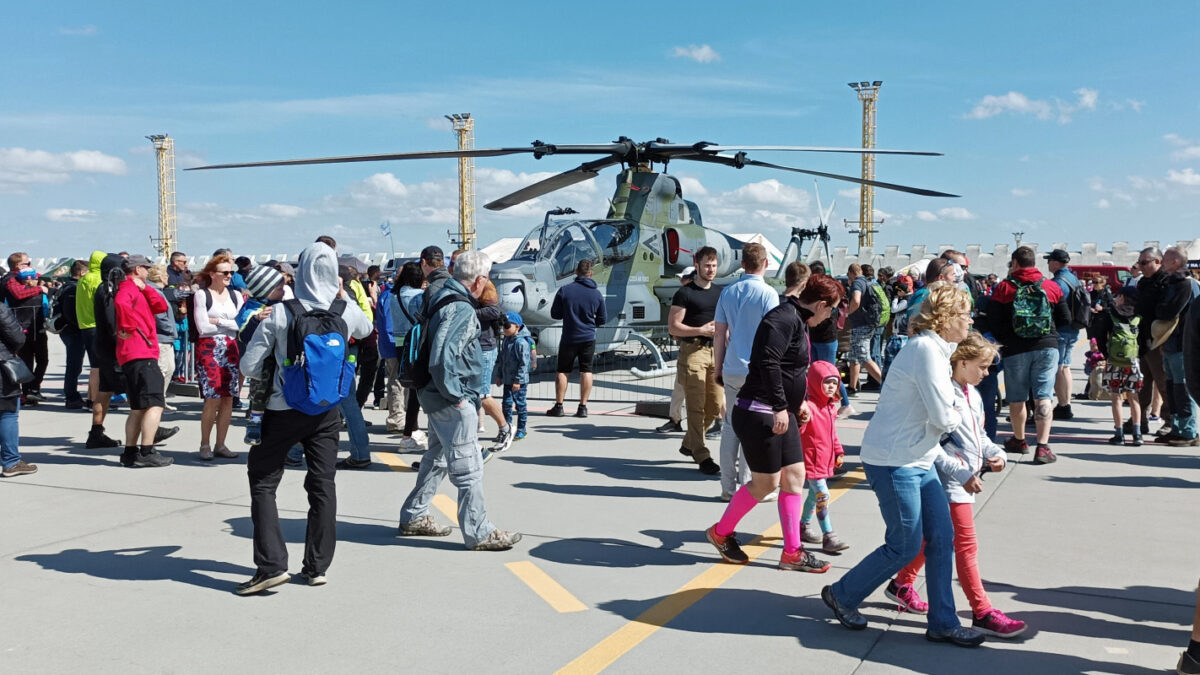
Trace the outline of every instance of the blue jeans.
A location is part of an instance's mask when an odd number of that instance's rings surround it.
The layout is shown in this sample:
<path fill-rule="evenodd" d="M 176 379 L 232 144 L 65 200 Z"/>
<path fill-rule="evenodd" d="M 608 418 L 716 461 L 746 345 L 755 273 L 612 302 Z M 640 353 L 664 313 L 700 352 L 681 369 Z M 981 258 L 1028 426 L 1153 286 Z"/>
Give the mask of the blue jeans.
<path fill-rule="evenodd" d="M 877 498 L 886 528 L 884 544 L 873 551 L 832 586 L 834 596 L 844 607 L 857 608 L 865 598 L 890 579 L 921 552 L 922 539 L 925 543 L 927 589 L 929 602 L 928 625 L 931 630 L 942 632 L 958 627 L 960 623 L 955 611 L 952 584 L 954 557 L 953 541 L 954 532 L 945 491 L 935 469 L 877 466 L 864 463 L 866 475 Z"/>
<path fill-rule="evenodd" d="M 0 467 L 6 470 L 17 464 L 21 459 L 19 452 L 19 434 L 18 419 L 20 407 L 20 398 L 16 400 L 17 411 L 0 413 Z"/>
<path fill-rule="evenodd" d="M 490 397 L 492 390 L 492 384 L 494 380 L 494 371 L 499 352 L 498 349 L 481 351 L 481 382 L 478 391 L 481 398 Z"/>
<path fill-rule="evenodd" d="M 1177 434 L 1185 438 L 1195 438 L 1197 434 L 1197 408 L 1196 403 L 1189 395 L 1186 386 L 1183 352 L 1168 353 L 1163 351 L 1163 364 L 1166 377 L 1165 390 L 1169 399 L 1171 414 L 1170 424 Z"/>
<path fill-rule="evenodd" d="M 482 458 L 478 440 L 478 413 L 468 401 L 458 407 L 452 405 L 427 413 L 428 446 L 421 460 L 415 486 L 404 502 L 400 516 L 400 523 L 409 523 L 426 514 L 441 482 L 447 475 L 459 492 L 457 516 L 466 546 L 470 548 L 487 538 L 496 527 L 487 519 L 482 486 Z"/>
<path fill-rule="evenodd" d="M 989 439 L 995 442 L 998 422 L 997 417 L 996 401 L 999 395 L 999 372 L 1001 367 L 1000 362 L 996 360 L 995 364 L 977 386 L 980 397 L 985 419 L 985 432 Z"/>
<path fill-rule="evenodd" d="M 83 400 L 78 390 L 78 381 L 82 370 L 85 347 L 84 339 L 81 333 L 63 333 L 59 335 L 66 349 L 66 359 L 63 390 L 65 401 L 70 402 Z"/>
<path fill-rule="evenodd" d="M 813 361 L 824 361 L 837 366 L 836 355 L 838 344 L 837 340 L 823 343 L 811 342 L 811 353 Z M 849 400 L 844 382 L 839 381 L 839 387 L 841 399 L 841 405 L 846 406 L 850 405 Z"/>
<path fill-rule="evenodd" d="M 878 326 L 875 330 L 872 336 L 870 346 L 870 352 L 871 360 L 878 365 L 882 365 L 882 352 L 883 342 L 884 326 Z"/>
<path fill-rule="evenodd" d="M 506 424 L 511 426 L 513 417 L 513 409 L 515 405 L 517 417 L 517 429 L 522 430 L 526 429 L 527 417 L 527 406 L 526 401 L 527 389 L 527 385 L 523 384 L 517 391 L 512 391 L 512 384 L 503 385 L 502 411 Z"/>
<path fill-rule="evenodd" d="M 1022 403 L 1030 399 L 1031 392 L 1034 400 L 1048 400 L 1053 398 L 1055 379 L 1059 362 L 1059 351 L 1055 348 L 1045 348 L 1003 357 L 1006 391 L 1006 398 L 1009 404 Z"/>
<path fill-rule="evenodd" d="M 362 414 L 354 394 L 354 388 L 352 385 L 350 394 L 339 403 L 339 408 L 346 421 L 351 447 L 351 458 L 358 460 L 370 460 L 369 442 L 365 424 Z"/>

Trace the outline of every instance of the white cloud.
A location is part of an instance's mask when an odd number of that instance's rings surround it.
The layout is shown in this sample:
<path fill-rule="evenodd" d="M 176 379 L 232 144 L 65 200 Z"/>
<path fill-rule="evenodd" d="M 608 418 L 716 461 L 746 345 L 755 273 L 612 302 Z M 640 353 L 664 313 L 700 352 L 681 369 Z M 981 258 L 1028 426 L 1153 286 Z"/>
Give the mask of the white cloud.
<path fill-rule="evenodd" d="M 84 25 L 86 26 L 72 27 L 63 27 L 59 28 L 59 35 L 78 36 L 90 36 L 98 34 L 98 28 L 94 25 Z"/>
<path fill-rule="evenodd" d="M 1200 186 L 1200 173 L 1195 172 L 1193 168 L 1186 168 L 1181 171 L 1171 170 L 1168 171 L 1167 180 L 1176 183 L 1188 186 Z"/>
<path fill-rule="evenodd" d="M 71 173 L 95 173 L 115 175 L 124 175 L 128 169 L 122 159 L 96 151 L 84 150 L 56 154 L 40 150 L 28 150 L 24 148 L 0 148 L 0 193 L 24 193 L 28 184 L 61 184 L 69 181 Z"/>
<path fill-rule="evenodd" d="M 837 193 L 839 197 L 848 198 L 860 198 L 861 194 L 860 188 L 849 188 L 845 189 L 840 189 Z"/>
<path fill-rule="evenodd" d="M 923 221 L 930 222 L 938 220 L 938 216 L 932 212 L 927 210 L 921 210 L 916 213 L 916 218 Z"/>
<path fill-rule="evenodd" d="M 297 217 L 304 214 L 306 210 L 298 206 L 282 204 L 263 204 L 258 207 L 265 215 L 273 217 L 288 219 Z"/>
<path fill-rule="evenodd" d="M 700 63 L 707 63 L 721 60 L 720 54 L 707 44 L 697 46 L 693 44 L 686 47 L 678 46 L 674 47 L 672 51 L 672 56 L 686 58 L 693 60 Z"/>
<path fill-rule="evenodd" d="M 921 210 L 916 213 L 916 218 L 923 221 L 930 222 L 945 220 L 956 221 L 977 219 L 977 216 L 964 207 L 947 207 L 939 210 L 935 213 L 927 210 Z"/>
<path fill-rule="evenodd" d="M 1021 115 L 1030 115 L 1043 120 L 1055 119 L 1064 124 L 1070 122 L 1074 113 L 1084 110 L 1095 110 L 1098 102 L 1098 91 L 1093 89 L 1079 88 L 1073 92 L 1078 97 L 1073 104 L 1054 97 L 1048 100 L 1032 99 L 1023 93 L 1011 91 L 1003 95 L 986 95 L 965 117 L 969 119 L 986 119 L 1005 113 Z"/>
<path fill-rule="evenodd" d="M 1031 189 L 1023 188 L 1014 188 L 1011 190 L 1011 194 L 1016 197 L 1026 197 L 1031 195 L 1035 192 Z"/>
<path fill-rule="evenodd" d="M 80 209 L 60 208 L 52 208 L 45 211 L 45 215 L 47 219 L 55 222 L 87 222 L 98 216 L 96 211 Z"/>
<path fill-rule="evenodd" d="M 1106 209 L 1110 207 L 1110 202 L 1106 199 L 1100 199 L 1096 204 L 1097 208 Z"/>
<path fill-rule="evenodd" d="M 1194 140 L 1185 138 L 1174 133 L 1164 134 L 1163 138 L 1166 142 L 1177 149 L 1172 155 L 1173 159 L 1179 161 L 1183 161 L 1195 159 L 1200 159 L 1200 143 Z"/>

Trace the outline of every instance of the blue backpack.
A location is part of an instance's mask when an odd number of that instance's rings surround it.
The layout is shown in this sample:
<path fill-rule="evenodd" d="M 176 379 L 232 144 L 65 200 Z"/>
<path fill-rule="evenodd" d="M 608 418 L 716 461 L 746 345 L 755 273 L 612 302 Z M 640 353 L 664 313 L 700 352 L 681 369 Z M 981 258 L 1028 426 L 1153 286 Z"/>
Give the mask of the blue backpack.
<path fill-rule="evenodd" d="M 342 314 L 346 304 L 344 299 L 338 298 L 326 309 L 315 308 L 307 311 L 298 300 L 292 299 L 282 303 L 290 314 L 286 356 L 282 369 L 283 397 L 290 408 L 308 415 L 318 415 L 329 411 L 350 393 L 354 384 L 355 364 L 350 357 L 348 328 Z"/>

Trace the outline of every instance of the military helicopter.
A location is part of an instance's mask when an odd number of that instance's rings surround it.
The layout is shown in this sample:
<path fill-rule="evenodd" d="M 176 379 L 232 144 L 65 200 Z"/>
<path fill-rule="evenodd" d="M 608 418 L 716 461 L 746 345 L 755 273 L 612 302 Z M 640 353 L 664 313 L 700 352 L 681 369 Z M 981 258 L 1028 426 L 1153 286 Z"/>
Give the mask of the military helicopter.
<path fill-rule="evenodd" d="M 667 307 L 680 284 L 677 274 L 693 263 L 692 252 L 711 245 L 719 254 L 718 284 L 727 284 L 740 274 L 742 242 L 724 233 L 704 226 L 700 206 L 684 198 L 680 180 L 664 172 L 671 161 L 686 160 L 737 168 L 756 167 L 795 172 L 931 197 L 958 197 L 943 192 L 765 162 L 749 158 L 747 152 L 799 152 L 939 156 L 938 152 L 801 146 L 733 146 L 704 142 L 680 145 L 662 138 L 640 143 L 623 136 L 609 144 L 563 145 L 535 141 L 527 147 L 414 152 L 255 162 L 195 167 L 191 170 L 446 158 L 481 157 L 531 153 L 536 160 L 552 155 L 600 155 L 572 169 L 554 175 L 485 204 L 488 210 L 501 210 L 598 176 L 602 169 L 621 165 L 608 213 L 604 219 L 580 219 L 570 209 L 554 209 L 523 240 L 511 260 L 494 265 L 491 274 L 505 311 L 518 311 L 537 336 L 539 354 L 557 354 L 562 325 L 550 317 L 551 302 L 560 287 L 573 282 L 576 265 L 585 258 L 594 261 L 593 278 L 605 296 L 609 323 L 597 334 L 597 352 L 610 351 L 632 339 L 643 342 L 656 356 L 658 351 L 647 332 L 665 323 Z M 797 228 L 788 247 L 789 256 L 798 256 L 805 237 L 828 241 L 827 230 L 818 235 Z"/>

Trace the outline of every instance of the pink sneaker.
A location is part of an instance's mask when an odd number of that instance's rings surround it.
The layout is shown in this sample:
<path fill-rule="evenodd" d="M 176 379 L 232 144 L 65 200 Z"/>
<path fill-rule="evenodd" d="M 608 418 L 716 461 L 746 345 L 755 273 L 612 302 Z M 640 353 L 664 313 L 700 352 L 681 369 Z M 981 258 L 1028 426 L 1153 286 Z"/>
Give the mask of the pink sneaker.
<path fill-rule="evenodd" d="M 904 612 L 906 611 L 922 615 L 927 614 L 929 607 L 928 603 L 924 602 L 911 584 L 898 585 L 893 579 L 888 584 L 884 595 L 898 604 L 898 611 Z"/>
<path fill-rule="evenodd" d="M 993 608 L 974 618 L 973 627 L 984 634 L 1003 639 L 1011 639 L 1023 633 L 1028 626 L 1025 622 L 1009 618 L 998 609 Z"/>

